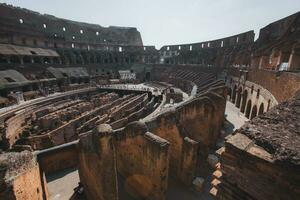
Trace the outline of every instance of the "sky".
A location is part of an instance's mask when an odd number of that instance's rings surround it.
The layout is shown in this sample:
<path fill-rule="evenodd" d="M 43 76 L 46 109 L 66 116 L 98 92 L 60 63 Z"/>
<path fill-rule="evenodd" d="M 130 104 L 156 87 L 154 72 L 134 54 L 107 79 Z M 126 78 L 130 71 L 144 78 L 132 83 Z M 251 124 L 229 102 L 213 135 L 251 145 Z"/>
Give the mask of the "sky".
<path fill-rule="evenodd" d="M 120 26 L 135 27 L 140 31 L 144 45 L 155 45 L 157 49 L 164 45 L 191 43 L 206 41 L 222 38 L 251 30 L 255 31 L 257 38 L 260 29 L 269 24 L 275 21 L 300 11 L 300 0 L 0 0 L 1 3 L 6 3 L 44 13 L 50 14 L 62 18 L 78 21 L 98 24 L 105 27 L 112 26 Z"/>

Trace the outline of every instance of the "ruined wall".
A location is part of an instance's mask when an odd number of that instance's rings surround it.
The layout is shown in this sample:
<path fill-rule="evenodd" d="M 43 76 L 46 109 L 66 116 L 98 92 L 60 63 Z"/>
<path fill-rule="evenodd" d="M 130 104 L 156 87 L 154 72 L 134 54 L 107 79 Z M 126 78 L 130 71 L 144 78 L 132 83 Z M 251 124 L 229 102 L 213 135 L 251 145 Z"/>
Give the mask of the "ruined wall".
<path fill-rule="evenodd" d="M 226 99 L 226 90 L 224 86 L 220 88 L 216 88 L 216 92 L 211 91 L 174 108 L 148 120 L 146 122 L 148 130 L 170 142 L 170 176 L 177 178 L 189 186 L 196 174 L 201 173 L 196 163 L 199 165 L 204 166 L 201 162 L 206 160 L 208 152 L 208 147 L 213 146 L 218 138 L 224 118 L 225 105 Z"/>
<path fill-rule="evenodd" d="M 8 119 L 4 122 L 4 138 L 5 138 L 3 142 L 5 143 L 5 147 L 8 148 L 9 148 L 19 139 L 21 134 L 24 129 L 23 125 L 27 122 L 25 121 L 31 117 L 31 112 L 33 112 L 33 110 L 32 108 L 28 108 L 26 109 L 19 111 L 21 112 L 15 113 L 15 115 Z"/>
<path fill-rule="evenodd" d="M 103 124 L 98 126 L 97 130 L 91 131 L 86 134 L 81 135 L 79 145 L 79 169 L 80 179 L 84 187 L 87 198 L 94 199 L 119 199 L 118 184 L 130 195 L 136 198 L 151 199 L 165 199 L 168 180 L 168 173 L 169 143 L 161 138 L 152 134 L 147 131 L 146 127 L 138 122 L 133 122 L 125 127 L 125 129 L 120 129 L 112 134 L 112 128 L 108 125 Z M 122 176 L 118 178 L 117 172 Z M 121 179 L 125 180 L 123 185 Z"/>
<path fill-rule="evenodd" d="M 221 154 L 221 163 L 220 168 L 222 175 L 218 177 L 219 180 L 217 197 L 220 199 L 256 199 L 260 200 L 267 199 L 298 199 L 300 192 L 299 160 L 300 141 L 298 132 L 299 128 L 300 93 L 298 91 L 295 96 L 287 101 L 283 102 L 276 106 L 268 112 L 261 115 L 255 118 L 243 126 L 232 135 L 228 137 L 225 143 L 225 148 Z"/>
<path fill-rule="evenodd" d="M 40 167 L 45 174 L 53 173 L 59 171 L 70 168 L 77 168 L 78 166 L 78 157 L 77 142 L 73 142 L 68 144 L 61 146 L 49 149 L 40 152 L 39 151 L 37 156 Z"/>
<path fill-rule="evenodd" d="M 39 169 L 39 165 L 36 161 L 36 159 L 29 151 L 25 151 L 20 153 L 4 153 L 0 155 L 0 199 L 13 200 L 36 199 L 47 199 L 47 190 L 42 176 Z"/>
<path fill-rule="evenodd" d="M 142 199 L 161 200 L 165 199 L 166 195 L 168 180 L 169 145 L 167 141 L 147 131 L 145 124 L 134 122 L 127 125 L 124 130 L 116 133 L 114 139 L 114 145 L 116 149 L 117 170 L 124 179 L 124 186 L 126 191 L 132 196 L 138 199 Z"/>
<path fill-rule="evenodd" d="M 36 37 L 36 43 L 44 43 L 44 39 L 49 39 L 49 46 L 54 46 L 53 41 L 67 41 L 74 42 L 73 35 L 75 38 L 75 42 L 90 43 L 120 43 L 124 44 L 142 46 L 142 40 L 140 34 L 136 28 L 124 27 L 110 27 L 106 28 L 99 25 L 83 23 L 57 18 L 53 16 L 45 14 L 43 15 L 39 13 L 32 11 L 2 4 L 0 4 L 0 21 L 2 25 L 0 31 L 0 33 L 10 33 L 6 41 L 10 41 L 12 36 L 19 36 L 15 33 L 22 33 L 23 36 L 32 37 Z M 34 43 L 29 40 L 28 44 L 34 45 Z M 17 37 L 12 39 L 17 40 Z"/>
<path fill-rule="evenodd" d="M 108 125 L 99 125 L 96 131 L 85 134 L 80 137 L 79 146 L 79 172 L 80 180 L 83 185 L 85 192 L 85 194 L 88 199 L 92 199 L 107 200 L 107 199 L 116 200 L 118 199 L 117 176 L 116 165 L 115 152 L 114 147 L 112 141 L 112 128 Z"/>

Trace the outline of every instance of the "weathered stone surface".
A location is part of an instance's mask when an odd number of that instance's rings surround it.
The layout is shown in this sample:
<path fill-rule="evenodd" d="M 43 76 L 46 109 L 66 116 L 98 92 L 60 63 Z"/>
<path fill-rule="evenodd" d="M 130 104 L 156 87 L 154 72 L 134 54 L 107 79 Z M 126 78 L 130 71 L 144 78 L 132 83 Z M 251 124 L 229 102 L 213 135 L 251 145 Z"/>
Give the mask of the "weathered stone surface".
<path fill-rule="evenodd" d="M 193 180 L 193 185 L 195 189 L 199 192 L 202 192 L 204 185 L 205 180 L 203 178 L 197 177 Z"/>
<path fill-rule="evenodd" d="M 140 199 L 162 200 L 166 198 L 166 194 L 168 181 L 168 176 L 169 146 L 169 142 L 147 131 L 145 124 L 140 122 L 134 122 L 127 125 L 123 131 L 117 133 L 114 142 L 116 150 L 117 170 L 125 180 L 124 182 L 124 186 L 127 192 L 133 197 Z"/>
<path fill-rule="evenodd" d="M 44 183 L 44 177 L 41 175 L 38 163 L 37 164 L 36 159 L 31 152 L 27 151 L 22 151 L 24 152 L 16 153 L 13 152 L 0 154 L 0 199 L 14 200 L 35 199 L 47 199 L 47 194 L 46 189 Z"/>
<path fill-rule="evenodd" d="M 220 198 L 233 199 L 298 199 L 300 192 L 300 170 L 299 155 L 300 150 L 299 135 L 299 103 L 300 97 L 298 92 L 295 97 L 286 102 L 284 102 L 275 107 L 269 112 L 258 117 L 246 124 L 241 129 L 237 130 L 235 134 L 228 138 L 225 144 L 225 151 L 220 152 L 221 156 L 221 169 L 224 176 L 216 178 L 221 182 L 218 186 L 218 193 L 215 195 Z"/>
<path fill-rule="evenodd" d="M 215 169 L 217 164 L 219 161 L 218 157 L 217 156 L 213 154 L 209 154 L 207 158 L 207 160 L 210 165 L 213 169 Z"/>
<path fill-rule="evenodd" d="M 246 135 L 250 138 L 257 144 L 262 147 L 268 152 L 272 154 L 272 158 L 276 161 L 281 162 L 292 163 L 296 165 L 300 164 L 300 100 L 300 92 L 298 92 L 294 98 L 275 107 L 271 111 L 256 118 L 241 128 L 240 132 Z"/>
<path fill-rule="evenodd" d="M 116 200 L 118 199 L 117 178 L 116 164 L 114 148 L 112 141 L 112 129 L 108 124 L 103 124 L 98 126 L 96 130 L 80 137 L 79 146 L 79 173 L 81 182 L 84 188 L 86 197 L 89 199 L 94 199 L 105 200 L 109 199 Z"/>

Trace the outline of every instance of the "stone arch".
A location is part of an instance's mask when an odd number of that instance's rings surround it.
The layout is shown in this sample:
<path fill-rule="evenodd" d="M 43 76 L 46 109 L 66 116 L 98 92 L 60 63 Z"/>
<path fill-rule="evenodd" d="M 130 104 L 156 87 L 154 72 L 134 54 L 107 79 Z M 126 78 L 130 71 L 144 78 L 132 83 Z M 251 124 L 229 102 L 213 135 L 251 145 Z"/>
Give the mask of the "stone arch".
<path fill-rule="evenodd" d="M 235 84 L 232 92 L 232 102 L 235 103 L 236 97 L 237 86 Z"/>
<path fill-rule="evenodd" d="M 236 102 L 236 107 L 239 108 L 240 108 L 241 101 L 242 95 L 242 88 L 241 86 L 238 90 Z"/>
<path fill-rule="evenodd" d="M 257 116 L 257 107 L 255 104 L 252 109 L 251 116 L 250 120 L 251 119 L 252 119 Z"/>
<path fill-rule="evenodd" d="M 246 90 L 244 90 L 243 95 L 241 107 L 241 112 L 244 113 L 246 109 L 246 104 L 248 96 L 248 91 Z"/>
<path fill-rule="evenodd" d="M 250 118 L 250 115 L 252 104 L 251 100 L 248 100 L 247 105 L 245 116 L 248 118 Z"/>
<path fill-rule="evenodd" d="M 262 104 L 260 105 L 258 115 L 260 115 L 264 113 L 264 103 L 260 103 Z"/>

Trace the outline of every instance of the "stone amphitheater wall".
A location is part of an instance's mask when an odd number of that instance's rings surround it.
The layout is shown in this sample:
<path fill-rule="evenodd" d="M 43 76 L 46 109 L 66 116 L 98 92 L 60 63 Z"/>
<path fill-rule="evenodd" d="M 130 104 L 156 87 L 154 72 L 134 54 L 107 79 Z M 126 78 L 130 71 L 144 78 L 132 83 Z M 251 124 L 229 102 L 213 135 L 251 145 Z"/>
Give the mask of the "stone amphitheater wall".
<path fill-rule="evenodd" d="M 169 143 L 165 140 L 147 131 L 146 126 L 143 124 L 138 122 L 134 122 L 127 125 L 124 130 L 115 133 L 114 144 L 116 151 L 117 170 L 124 179 L 124 188 L 134 197 L 140 199 L 165 199 L 168 181 L 168 175 Z"/>

